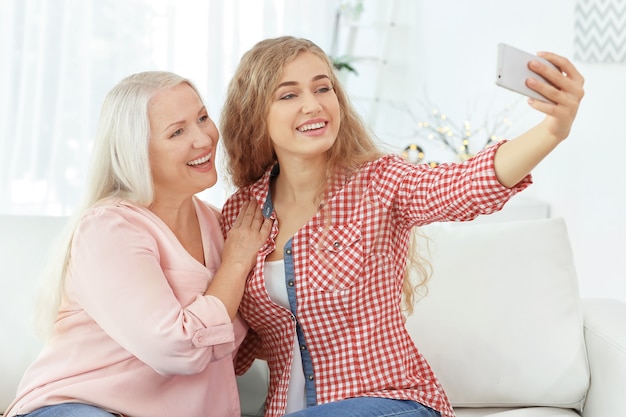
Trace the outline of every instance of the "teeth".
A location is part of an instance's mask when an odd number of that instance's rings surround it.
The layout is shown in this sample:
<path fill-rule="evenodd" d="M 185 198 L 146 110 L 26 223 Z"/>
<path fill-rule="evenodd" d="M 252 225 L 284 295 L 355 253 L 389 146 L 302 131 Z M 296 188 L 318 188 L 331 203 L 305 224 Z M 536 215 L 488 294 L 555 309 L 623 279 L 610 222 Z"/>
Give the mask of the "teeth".
<path fill-rule="evenodd" d="M 302 132 L 321 128 L 325 126 L 325 123 L 323 122 L 320 122 L 316 123 L 305 125 L 297 129 L 298 130 Z"/>
<path fill-rule="evenodd" d="M 190 166 L 196 166 L 205 163 L 210 160 L 210 159 L 212 155 L 211 154 L 207 154 L 205 157 L 196 159 L 191 161 L 186 164 Z"/>

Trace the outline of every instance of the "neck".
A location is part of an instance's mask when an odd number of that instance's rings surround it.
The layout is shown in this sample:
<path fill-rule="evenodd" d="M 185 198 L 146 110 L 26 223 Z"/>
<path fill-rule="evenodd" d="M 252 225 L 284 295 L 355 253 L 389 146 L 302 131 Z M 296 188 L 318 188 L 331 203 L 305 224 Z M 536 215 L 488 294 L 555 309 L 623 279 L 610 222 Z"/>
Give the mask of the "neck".
<path fill-rule="evenodd" d="M 188 198 L 182 201 L 170 200 L 161 200 L 155 197 L 155 201 L 150 205 L 149 209 L 163 221 L 171 230 L 175 232 L 186 229 L 190 223 L 194 223 L 197 221 L 194 204 L 193 203 L 193 198 Z"/>
<path fill-rule="evenodd" d="M 278 199 L 284 203 L 300 205 L 301 204 L 319 204 L 326 182 L 326 165 L 322 163 L 316 164 L 302 164 L 290 162 L 280 162 L 280 173 L 273 183 L 273 200 Z"/>
<path fill-rule="evenodd" d="M 196 214 L 193 197 L 182 200 L 160 200 L 157 198 L 154 203 L 150 206 L 150 210 L 156 215 L 165 223 L 188 253 L 200 263 L 205 265 L 204 251 L 202 242 L 202 238 L 199 221 Z"/>

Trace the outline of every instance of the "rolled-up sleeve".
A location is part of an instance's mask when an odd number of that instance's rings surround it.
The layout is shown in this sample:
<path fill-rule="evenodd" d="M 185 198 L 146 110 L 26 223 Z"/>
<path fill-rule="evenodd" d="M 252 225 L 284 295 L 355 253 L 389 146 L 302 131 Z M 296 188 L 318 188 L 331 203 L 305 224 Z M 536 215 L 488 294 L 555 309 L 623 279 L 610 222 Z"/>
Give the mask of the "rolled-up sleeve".
<path fill-rule="evenodd" d="M 426 164 L 413 165 L 396 156 L 389 157 L 382 162 L 374 179 L 377 196 L 396 213 L 394 217 L 406 225 L 414 226 L 439 221 L 466 221 L 474 219 L 479 215 L 489 214 L 500 210 L 511 197 L 529 186 L 533 182 L 530 174 L 512 188 L 501 185 L 496 176 L 494 162 L 495 153 L 504 140 L 484 150 L 464 163 L 445 163 L 432 168 Z"/>
<path fill-rule="evenodd" d="M 212 276 L 211 272 L 191 258 L 169 231 L 144 214 L 117 208 L 91 210 L 80 222 L 73 239 L 66 289 L 69 301 L 77 305 L 114 340 L 132 354 L 161 374 L 193 374 L 201 371 L 212 361 L 221 359 L 235 350 L 235 337 L 232 322 L 223 303 L 215 297 L 203 295 Z"/>
<path fill-rule="evenodd" d="M 235 343 L 234 326 L 232 322 L 221 324 L 209 324 L 205 327 L 196 331 L 192 339 L 194 346 L 198 348 L 202 348 L 213 347 L 213 360 L 218 360 L 232 353 L 235 348 Z M 198 295 L 198 302 L 193 304 L 188 307 L 188 311 L 198 317 L 205 317 L 215 315 L 222 318 L 229 317 L 226 309 L 222 301 L 213 296 L 206 296 Z M 216 314 L 218 310 L 223 310 L 221 314 Z"/>

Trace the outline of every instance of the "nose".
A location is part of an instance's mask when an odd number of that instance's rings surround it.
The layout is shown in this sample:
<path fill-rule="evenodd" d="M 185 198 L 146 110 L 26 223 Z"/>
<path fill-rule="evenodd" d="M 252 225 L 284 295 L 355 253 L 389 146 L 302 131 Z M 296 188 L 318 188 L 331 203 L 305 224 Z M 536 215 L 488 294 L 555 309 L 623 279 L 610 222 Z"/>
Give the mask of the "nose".
<path fill-rule="evenodd" d="M 201 126 L 197 126 L 192 145 L 195 148 L 199 149 L 212 146 L 217 140 L 218 135 L 217 131 L 213 132 L 213 129 L 204 128 Z"/>
<path fill-rule="evenodd" d="M 316 96 L 312 93 L 307 93 L 303 95 L 303 100 L 302 111 L 304 114 L 308 114 L 315 113 L 321 111 L 322 107 L 321 103 L 319 101 Z"/>

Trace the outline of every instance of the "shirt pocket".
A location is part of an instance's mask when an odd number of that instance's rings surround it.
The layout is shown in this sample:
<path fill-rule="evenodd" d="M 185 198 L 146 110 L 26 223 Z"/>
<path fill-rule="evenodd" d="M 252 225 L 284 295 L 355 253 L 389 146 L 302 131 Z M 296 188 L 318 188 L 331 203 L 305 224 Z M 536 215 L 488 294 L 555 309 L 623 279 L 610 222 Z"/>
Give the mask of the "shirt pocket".
<path fill-rule="evenodd" d="M 357 283 L 361 275 L 363 260 L 363 250 L 360 227 L 356 224 L 325 227 L 313 234 L 310 243 L 310 265 L 308 279 L 312 288 L 322 291 L 333 292 L 348 289 Z"/>

